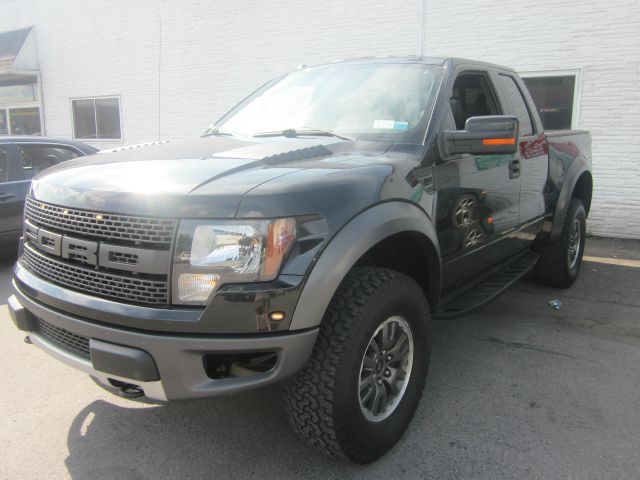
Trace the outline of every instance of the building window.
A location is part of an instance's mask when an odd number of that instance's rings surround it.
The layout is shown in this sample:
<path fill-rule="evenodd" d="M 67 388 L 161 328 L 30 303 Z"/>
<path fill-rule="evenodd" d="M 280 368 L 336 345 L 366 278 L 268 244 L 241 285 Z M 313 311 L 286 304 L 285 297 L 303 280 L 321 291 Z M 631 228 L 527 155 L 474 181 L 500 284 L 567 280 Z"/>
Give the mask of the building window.
<path fill-rule="evenodd" d="M 548 72 L 525 72 L 521 75 L 535 103 L 544 128 L 550 130 L 576 129 L 578 125 L 580 86 L 580 71 L 550 71 Z"/>
<path fill-rule="evenodd" d="M 41 113 L 37 85 L 36 83 L 25 83 L 16 85 L 0 86 L 0 135 L 4 134 L 15 135 L 41 135 L 42 131 Z"/>
<path fill-rule="evenodd" d="M 118 140 L 122 139 L 121 132 L 120 103 L 119 97 L 100 97 L 94 98 L 73 99 L 72 104 L 74 135 L 74 138 L 88 140 L 92 139 L 101 140 Z"/>

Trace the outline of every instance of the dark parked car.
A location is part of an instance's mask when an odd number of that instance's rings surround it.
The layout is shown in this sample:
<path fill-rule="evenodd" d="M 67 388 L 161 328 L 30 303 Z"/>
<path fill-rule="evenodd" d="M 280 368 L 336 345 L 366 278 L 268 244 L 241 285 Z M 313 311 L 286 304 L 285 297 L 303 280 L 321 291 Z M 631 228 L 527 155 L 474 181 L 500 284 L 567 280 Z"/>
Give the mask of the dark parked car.
<path fill-rule="evenodd" d="M 334 456 L 362 463 L 374 461 L 399 440 L 413 415 L 425 385 L 431 350 L 431 317 L 450 318 L 484 304 L 530 271 L 544 284 L 567 288 L 576 280 L 581 263 L 592 190 L 590 135 L 579 131 L 545 132 L 525 85 L 513 69 L 460 59 L 408 58 L 351 61 L 300 69 L 270 82 L 233 109 L 199 139 L 124 149 L 55 167 L 34 181 L 27 201 L 23 250 L 15 269 L 13 296 L 7 301 L 13 320 L 34 345 L 126 396 L 145 395 L 156 400 L 178 400 L 228 394 L 286 380 L 284 403 L 295 429 L 313 445 Z"/>
<path fill-rule="evenodd" d="M 0 250 L 16 248 L 23 229 L 23 215 L 25 200 L 33 177 L 45 169 L 61 162 L 82 156 L 90 155 L 97 152 L 95 148 L 80 142 L 66 140 L 32 136 L 0 136 Z"/>

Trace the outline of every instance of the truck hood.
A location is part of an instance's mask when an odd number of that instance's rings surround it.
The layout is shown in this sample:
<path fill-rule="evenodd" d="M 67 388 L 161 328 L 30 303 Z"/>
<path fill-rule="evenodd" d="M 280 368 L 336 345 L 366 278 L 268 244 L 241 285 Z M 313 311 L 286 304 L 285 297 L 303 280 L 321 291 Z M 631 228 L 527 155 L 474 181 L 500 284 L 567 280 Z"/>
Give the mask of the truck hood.
<path fill-rule="evenodd" d="M 46 170 L 32 181 L 32 196 L 39 201 L 68 207 L 117 213 L 131 213 L 167 217 L 218 218 L 233 217 L 243 196 L 253 189 L 269 181 L 302 170 L 341 170 L 357 168 L 370 164 L 374 158 L 389 149 L 391 144 L 344 141 L 329 137 L 274 139 L 257 142 L 228 137 L 208 137 L 189 141 L 165 142 L 115 149 L 109 152 L 71 160 Z"/>

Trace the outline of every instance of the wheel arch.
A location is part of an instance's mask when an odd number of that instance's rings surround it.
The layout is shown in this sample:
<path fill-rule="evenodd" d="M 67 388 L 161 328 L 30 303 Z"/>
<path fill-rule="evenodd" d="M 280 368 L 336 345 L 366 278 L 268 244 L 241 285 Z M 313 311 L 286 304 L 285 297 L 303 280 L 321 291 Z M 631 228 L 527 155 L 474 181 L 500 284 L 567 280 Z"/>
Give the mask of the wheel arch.
<path fill-rule="evenodd" d="M 571 195 L 572 198 L 577 198 L 581 200 L 585 209 L 585 212 L 588 217 L 592 199 L 593 187 L 593 181 L 592 177 L 591 172 L 587 171 L 583 171 L 576 182 Z"/>
<path fill-rule="evenodd" d="M 422 287 L 426 294 L 432 311 L 436 308 L 440 292 L 440 257 L 436 234 L 432 221 L 426 213 L 414 204 L 403 201 L 392 201 L 375 205 L 356 216 L 333 237 L 316 262 L 307 278 L 293 314 L 290 329 L 296 330 L 314 327 L 319 325 L 329 304 L 340 284 L 351 269 L 359 265 L 383 266 L 393 268 L 413 277 Z M 400 263 L 392 264 L 393 255 L 400 255 Z M 411 255 L 412 249 L 416 249 L 416 259 Z"/>
<path fill-rule="evenodd" d="M 593 187 L 593 181 L 589 163 L 585 157 L 580 156 L 575 158 L 566 174 L 565 180 L 561 188 L 554 214 L 551 231 L 551 240 L 555 240 L 560 236 L 569 204 L 570 200 L 575 197 L 581 199 L 584 205 L 587 216 L 590 209 Z"/>

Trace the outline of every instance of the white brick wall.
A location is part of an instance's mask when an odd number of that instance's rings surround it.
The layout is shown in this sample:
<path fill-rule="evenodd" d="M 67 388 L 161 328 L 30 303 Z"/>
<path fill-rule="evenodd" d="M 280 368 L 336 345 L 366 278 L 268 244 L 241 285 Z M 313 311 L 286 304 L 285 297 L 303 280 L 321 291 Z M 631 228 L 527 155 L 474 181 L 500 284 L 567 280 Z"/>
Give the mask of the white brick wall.
<path fill-rule="evenodd" d="M 420 46 L 420 0 L 326 0 L 322 2 L 307 0 L 182 1 L 118 0 L 109 2 L 69 0 L 0 0 L 0 32 L 35 25 L 42 76 L 46 134 L 71 137 L 70 97 L 120 94 L 124 143 L 136 143 L 163 138 L 192 138 L 261 83 L 302 63 L 314 63 L 348 57 L 415 54 Z M 636 0 L 543 0 L 477 1 L 424 0 L 424 54 L 460 56 L 481 59 L 511 66 L 522 71 L 581 69 L 582 77 L 579 127 L 592 131 L 596 188 L 590 224 L 593 234 L 640 238 L 640 90 L 637 85 L 640 77 L 640 3 Z"/>
<path fill-rule="evenodd" d="M 636 0 L 533 0 L 488 1 L 460 0 L 454 2 L 442 0 L 427 0 L 426 19 L 426 52 L 437 55 L 456 55 L 508 65 L 521 71 L 575 69 L 582 69 L 582 90 L 578 128 L 590 130 L 593 141 L 593 168 L 595 188 L 589 227 L 594 234 L 640 239 L 640 68 L 640 2 Z"/>

